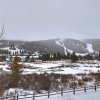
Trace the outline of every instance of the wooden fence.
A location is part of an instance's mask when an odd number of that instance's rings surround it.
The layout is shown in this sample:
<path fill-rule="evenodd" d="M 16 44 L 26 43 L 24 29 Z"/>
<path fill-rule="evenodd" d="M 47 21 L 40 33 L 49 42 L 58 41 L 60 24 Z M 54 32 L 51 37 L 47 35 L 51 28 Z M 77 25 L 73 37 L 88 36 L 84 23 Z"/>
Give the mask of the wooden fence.
<path fill-rule="evenodd" d="M 0 100 L 25 100 L 23 99 L 27 100 L 28 98 L 32 98 L 32 100 L 36 100 L 34 99 L 41 97 L 45 97 L 43 96 L 50 98 L 50 96 L 55 95 L 61 94 L 62 97 L 64 93 L 73 93 L 75 95 L 76 92 L 80 91 L 84 91 L 85 93 L 89 90 L 94 90 L 96 93 L 96 90 L 100 88 L 100 86 L 98 86 L 94 85 L 96 86 L 85 87 L 79 88 L 75 88 L 66 90 L 65 91 L 62 87 L 60 91 L 52 92 L 48 91 L 48 93 L 36 94 L 32 94 L 22 95 L 18 95 L 18 94 L 15 96 L 11 97 L 7 96 L 5 97 L 1 97 Z"/>

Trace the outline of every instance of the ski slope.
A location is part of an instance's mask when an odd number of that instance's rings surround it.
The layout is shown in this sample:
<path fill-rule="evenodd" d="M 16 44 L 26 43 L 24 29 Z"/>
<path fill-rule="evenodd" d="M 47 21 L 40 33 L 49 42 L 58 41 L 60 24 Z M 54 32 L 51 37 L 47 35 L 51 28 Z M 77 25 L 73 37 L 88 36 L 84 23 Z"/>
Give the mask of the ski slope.
<path fill-rule="evenodd" d="M 85 49 L 87 49 L 89 53 L 93 53 L 94 51 L 92 45 L 92 44 L 87 43 L 87 48 Z"/>
<path fill-rule="evenodd" d="M 56 43 L 58 45 L 62 47 L 63 47 L 65 54 L 66 56 L 68 51 L 69 52 L 72 53 L 73 51 L 66 48 L 63 41 L 65 40 L 63 39 L 59 39 L 61 40 L 57 40 Z"/>
<path fill-rule="evenodd" d="M 66 47 L 64 44 L 64 39 L 60 39 L 56 41 L 55 41 L 57 45 L 61 46 L 64 50 L 66 56 L 68 51 L 70 53 L 72 54 L 73 52 L 74 51 L 67 48 Z M 92 47 L 92 44 L 87 44 L 87 48 L 86 49 L 91 53 L 94 51 Z M 80 56 L 84 56 L 88 53 L 77 53 L 76 51 L 76 55 L 78 56 L 82 55 Z M 82 40 L 82 42 L 83 42 L 83 41 Z"/>

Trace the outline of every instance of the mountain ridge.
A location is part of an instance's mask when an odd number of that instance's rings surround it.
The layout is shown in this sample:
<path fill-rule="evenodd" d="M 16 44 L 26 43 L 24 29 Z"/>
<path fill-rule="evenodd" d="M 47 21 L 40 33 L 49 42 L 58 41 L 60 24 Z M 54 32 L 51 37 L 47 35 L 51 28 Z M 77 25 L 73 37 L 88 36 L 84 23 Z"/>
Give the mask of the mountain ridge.
<path fill-rule="evenodd" d="M 23 49 L 27 51 L 29 51 L 33 53 L 33 52 L 38 51 L 41 53 L 49 53 L 53 54 L 59 52 L 64 55 L 67 55 L 68 52 L 72 53 L 73 51 L 77 53 L 78 54 L 83 54 L 92 53 L 96 51 L 97 52 L 99 52 L 100 50 L 100 39 L 86 39 L 82 40 L 67 38 L 61 38 L 63 39 L 58 38 L 56 39 L 43 40 L 37 41 L 23 41 L 19 40 L 21 41 L 17 40 L 0 40 L 0 47 L 8 47 L 13 44 L 17 46 L 19 49 Z"/>

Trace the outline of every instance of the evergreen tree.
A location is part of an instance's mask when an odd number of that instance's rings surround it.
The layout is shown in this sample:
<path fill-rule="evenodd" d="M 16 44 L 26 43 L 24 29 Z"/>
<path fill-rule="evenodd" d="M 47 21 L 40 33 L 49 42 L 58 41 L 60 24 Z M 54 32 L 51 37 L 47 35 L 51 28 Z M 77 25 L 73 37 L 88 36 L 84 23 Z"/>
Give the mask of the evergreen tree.
<path fill-rule="evenodd" d="M 25 59 L 25 62 L 28 62 L 30 58 L 30 56 L 28 54 Z"/>
<path fill-rule="evenodd" d="M 11 55 L 11 51 L 9 51 L 9 55 Z"/>
<path fill-rule="evenodd" d="M 61 60 L 61 55 L 59 51 L 57 54 L 57 60 Z"/>
<path fill-rule="evenodd" d="M 67 59 L 70 59 L 70 53 L 68 51 L 67 55 Z"/>
<path fill-rule="evenodd" d="M 71 62 L 73 63 L 77 61 L 77 57 L 74 51 L 71 56 Z"/>
<path fill-rule="evenodd" d="M 50 54 L 46 54 L 47 61 L 51 60 L 50 59 Z"/>
<path fill-rule="evenodd" d="M 35 62 L 34 58 L 32 57 L 30 60 L 30 62 Z"/>
<path fill-rule="evenodd" d="M 0 56 L 0 61 L 6 61 L 6 56 Z"/>
<path fill-rule="evenodd" d="M 17 87 L 21 78 L 22 71 L 21 68 L 22 70 L 22 65 L 18 64 L 18 60 L 16 56 L 14 60 L 10 65 L 11 75 L 10 74 L 9 81 L 10 79 L 9 85 L 12 87 Z"/>
<path fill-rule="evenodd" d="M 100 58 L 100 50 L 99 52 L 99 60 Z"/>
<path fill-rule="evenodd" d="M 47 61 L 50 60 L 50 54 L 42 54 L 41 60 L 42 59 L 43 61 Z"/>
<path fill-rule="evenodd" d="M 55 54 L 53 54 L 53 60 L 57 60 L 57 55 Z"/>
<path fill-rule="evenodd" d="M 85 57 L 86 60 L 92 60 L 93 58 L 92 59 L 92 54 L 87 54 Z"/>

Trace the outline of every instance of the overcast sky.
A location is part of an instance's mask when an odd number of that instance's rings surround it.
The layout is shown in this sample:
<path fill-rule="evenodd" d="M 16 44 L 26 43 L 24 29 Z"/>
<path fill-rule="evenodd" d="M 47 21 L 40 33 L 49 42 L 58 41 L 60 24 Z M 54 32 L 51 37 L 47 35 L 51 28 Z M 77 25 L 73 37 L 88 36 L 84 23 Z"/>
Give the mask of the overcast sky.
<path fill-rule="evenodd" d="M 0 28 L 4 23 L 6 33 L 5 38 L 9 39 L 30 40 L 39 40 L 55 38 L 73 38 L 77 39 L 92 38 L 100 38 L 100 0 L 0 0 Z"/>

